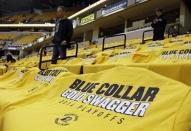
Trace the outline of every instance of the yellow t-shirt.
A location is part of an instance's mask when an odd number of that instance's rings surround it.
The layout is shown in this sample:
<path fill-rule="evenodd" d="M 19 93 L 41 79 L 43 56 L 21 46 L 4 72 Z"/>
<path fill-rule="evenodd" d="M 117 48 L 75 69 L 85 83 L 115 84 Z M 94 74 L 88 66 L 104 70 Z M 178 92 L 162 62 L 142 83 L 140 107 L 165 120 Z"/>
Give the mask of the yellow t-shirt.
<path fill-rule="evenodd" d="M 148 131 L 190 131 L 191 127 L 191 118 L 190 114 L 191 106 L 191 88 L 183 84 L 142 68 L 117 67 L 112 69 L 94 74 L 90 74 L 79 76 L 73 76 L 65 78 L 60 78 L 52 86 L 54 87 L 40 100 L 28 105 L 22 106 L 6 112 L 1 119 L 1 131 L 54 131 L 84 131 L 82 130 L 101 131 L 141 131 L 139 130 Z"/>
<path fill-rule="evenodd" d="M 6 73 L 2 76 L 0 78 L 0 89 L 14 88 L 19 87 L 20 87 L 22 83 L 27 82 L 25 81 L 28 77 L 29 79 L 31 75 L 33 75 L 34 70 L 38 70 L 37 68 L 30 70 L 32 69 L 28 69 L 24 67 L 16 67 L 18 68 L 13 68 L 11 69 Z"/>
<path fill-rule="evenodd" d="M 190 46 L 180 46 L 182 47 L 178 47 L 165 49 L 156 53 L 155 55 L 155 59 L 152 61 L 150 62 L 153 63 L 161 63 L 159 64 L 163 63 L 164 64 L 169 63 L 173 64 L 178 63 L 180 64 L 189 63 L 191 62 L 191 50 Z"/>
<path fill-rule="evenodd" d="M 162 40 L 164 41 L 154 41 L 148 42 L 142 45 L 140 45 L 140 47 L 134 54 L 132 58 L 132 63 L 149 63 L 155 59 L 157 53 L 167 48 L 168 48 L 168 44 L 167 44 L 166 40 Z"/>
<path fill-rule="evenodd" d="M 7 109 L 10 105 L 14 105 L 16 103 L 20 103 L 18 102 L 24 101 L 34 96 L 37 96 L 43 92 L 49 89 L 49 85 L 56 81 L 59 77 L 66 77 L 70 75 L 72 75 L 72 73 L 68 72 L 65 68 L 57 67 L 58 68 L 54 68 L 47 70 L 42 70 L 40 71 L 34 70 L 32 75 L 27 76 L 22 84 L 20 84 L 20 82 L 18 87 L 16 83 L 14 86 L 16 87 L 14 88 L 4 90 L 0 90 L 0 114 Z M 28 102 L 27 100 L 26 102 Z"/>
<path fill-rule="evenodd" d="M 7 68 L 7 67 L 3 65 L 0 65 L 0 76 L 4 74 L 5 72 L 6 74 Z"/>
<path fill-rule="evenodd" d="M 103 64 L 112 64 L 123 65 L 128 64 L 132 62 L 132 60 L 131 60 L 135 52 L 131 50 L 127 49 L 115 49 L 111 55 L 109 57 Z"/>

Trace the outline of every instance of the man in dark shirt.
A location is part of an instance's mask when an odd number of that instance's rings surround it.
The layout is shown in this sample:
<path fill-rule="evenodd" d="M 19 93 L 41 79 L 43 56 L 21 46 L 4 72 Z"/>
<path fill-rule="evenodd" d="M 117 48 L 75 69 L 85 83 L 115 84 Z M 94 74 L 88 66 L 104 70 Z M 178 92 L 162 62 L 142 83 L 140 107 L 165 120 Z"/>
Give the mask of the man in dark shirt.
<path fill-rule="evenodd" d="M 164 35 L 167 22 L 166 21 L 164 18 L 163 14 L 162 9 L 157 9 L 156 12 L 156 17 L 153 21 L 151 25 L 153 27 L 154 31 L 153 41 L 162 40 L 164 40 Z"/>
<path fill-rule="evenodd" d="M 65 15 L 65 10 L 63 6 L 59 6 L 57 9 L 57 15 L 58 19 L 56 23 L 55 32 L 54 36 L 53 41 L 52 41 L 54 45 L 55 45 L 53 49 L 52 64 L 57 64 L 57 60 L 60 55 L 61 60 L 66 58 L 66 52 L 67 48 L 70 48 L 71 46 L 70 44 L 73 33 L 73 26 L 72 21 L 66 18 Z"/>

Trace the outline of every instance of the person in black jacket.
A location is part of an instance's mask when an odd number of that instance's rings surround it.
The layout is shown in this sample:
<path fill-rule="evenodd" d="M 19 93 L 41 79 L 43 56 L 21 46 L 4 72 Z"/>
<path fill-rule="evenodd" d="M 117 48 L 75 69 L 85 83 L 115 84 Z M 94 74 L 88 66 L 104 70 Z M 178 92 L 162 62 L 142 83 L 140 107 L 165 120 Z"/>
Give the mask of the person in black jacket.
<path fill-rule="evenodd" d="M 153 21 L 151 25 L 153 27 L 154 31 L 153 34 L 154 32 L 153 41 L 161 40 L 164 40 L 164 35 L 167 22 L 166 21 L 164 18 L 163 14 L 162 9 L 157 9 L 156 12 L 156 17 Z"/>
<path fill-rule="evenodd" d="M 17 60 L 13 58 L 15 57 L 11 56 L 13 55 L 9 53 L 6 55 L 6 61 L 8 62 L 15 63 L 16 61 Z"/>
<path fill-rule="evenodd" d="M 55 30 L 55 32 L 54 36 L 53 41 L 52 41 L 55 46 L 54 45 L 53 51 L 52 62 L 50 63 L 55 64 L 57 64 L 57 60 L 60 55 L 61 60 L 66 58 L 66 52 L 67 48 L 70 48 L 71 46 L 70 44 L 73 33 L 73 26 L 72 21 L 66 18 L 65 15 L 65 10 L 63 6 L 59 6 L 57 9 L 57 15 L 58 19 L 56 23 Z"/>

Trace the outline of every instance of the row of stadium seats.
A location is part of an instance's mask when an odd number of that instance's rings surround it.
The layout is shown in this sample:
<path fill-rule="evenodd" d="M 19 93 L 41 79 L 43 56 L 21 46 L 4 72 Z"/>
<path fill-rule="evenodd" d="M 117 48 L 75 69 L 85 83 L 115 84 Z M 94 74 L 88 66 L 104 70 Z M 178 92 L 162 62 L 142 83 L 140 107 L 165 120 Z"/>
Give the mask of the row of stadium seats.
<path fill-rule="evenodd" d="M 37 16 L 32 19 L 35 21 L 47 21 L 52 19 L 55 18 L 56 14 L 56 12 L 44 12 L 46 13 L 42 13 L 42 14 Z"/>
<path fill-rule="evenodd" d="M 10 34 L 6 34 L 2 33 L 4 34 L 0 34 L 0 40 L 11 41 L 15 39 L 18 35 L 17 34 L 13 34 L 9 33 Z"/>
<path fill-rule="evenodd" d="M 7 23 L 5 22 L 10 23 L 33 23 L 42 21 L 45 22 L 49 22 L 54 21 L 54 20 L 56 17 L 56 12 L 54 11 L 45 11 L 47 12 L 43 12 L 39 14 L 34 13 L 34 14 L 21 15 L 9 16 L 4 17 L 0 18 L 1 23 Z M 76 12 L 76 10 L 72 11 L 67 11 L 66 14 L 67 17 L 70 16 Z"/>
<path fill-rule="evenodd" d="M 23 36 L 19 39 L 16 41 L 15 42 L 16 44 L 23 45 L 30 43 L 43 36 L 42 34 L 37 34 L 33 33 L 35 34 L 28 34 Z"/>
<path fill-rule="evenodd" d="M 42 68 L 49 68 L 53 66 L 59 66 L 66 67 L 70 71 L 76 74 L 80 74 L 81 72 L 85 73 L 94 73 L 117 66 L 121 65 L 136 66 L 141 66 L 147 68 L 151 68 L 158 73 L 158 72 L 189 85 L 191 85 L 190 79 L 181 77 L 180 78 L 178 74 L 174 75 L 174 73 L 182 73 L 188 68 L 180 68 L 183 66 L 189 66 L 191 55 L 190 56 L 191 50 L 190 52 L 191 40 L 191 35 L 187 35 L 179 36 L 175 38 L 168 38 L 162 41 L 155 41 L 157 42 L 147 41 L 143 46 L 141 43 L 141 39 L 129 40 L 127 41 L 126 48 L 120 47 L 113 49 L 106 50 L 102 53 L 102 45 L 92 46 L 88 48 L 86 47 L 80 47 L 78 51 L 78 58 L 70 58 L 65 60 L 59 61 L 57 65 L 51 65 L 50 62 L 42 64 Z M 12 67 L 21 67 L 19 66 L 28 67 L 33 67 L 33 66 L 37 67 L 39 62 L 39 56 L 35 56 L 33 57 L 20 60 L 14 64 L 12 64 L 8 67 L 14 66 Z M 165 69 L 165 71 L 159 70 L 163 67 L 169 69 L 170 72 L 172 68 L 173 69 L 180 69 L 171 74 Z M 53 53 L 49 51 L 47 56 L 43 57 L 43 60 L 50 60 Z M 117 42 L 113 43 L 109 43 L 105 45 L 106 47 L 118 45 L 123 42 Z M 75 49 L 73 50 L 68 50 L 68 56 L 75 54 Z"/>
<path fill-rule="evenodd" d="M 186 35 L 155 42 L 147 41 L 143 46 L 140 39 L 132 40 L 128 40 L 125 49 L 120 47 L 103 51 L 101 45 L 85 47 L 79 47 L 78 58 L 71 58 L 61 61 L 56 65 L 45 64 L 45 70 L 39 70 L 38 65 L 39 56 L 33 56 L 29 58 L 22 59 L 13 64 L 8 63 L 8 72 L 0 77 L 0 127 L 1 131 L 30 131 L 47 130 L 62 131 L 63 129 L 67 131 L 85 130 L 89 129 L 93 131 L 102 130 L 114 130 L 122 131 L 126 130 L 137 131 L 143 130 L 148 131 L 181 131 L 190 131 L 191 127 L 191 118 L 190 114 L 191 106 L 191 85 L 190 81 L 191 75 L 191 58 L 191 35 Z M 114 43 L 106 43 L 106 47 L 115 46 L 123 42 L 116 42 Z M 48 55 L 43 57 L 44 61 L 50 59 L 52 52 L 47 52 Z M 75 50 L 68 50 L 68 55 L 74 54 Z"/>
<path fill-rule="evenodd" d="M 0 34 L 0 40 L 3 41 L 12 41 L 12 43 L 19 45 L 23 45 L 28 44 L 35 41 L 36 40 L 41 37 L 45 35 L 41 33 L 22 34 L 18 33 L 6 33 L 4 34 Z"/>
<path fill-rule="evenodd" d="M 55 10 L 54 12 L 45 12 L 40 15 L 38 15 L 32 19 L 35 21 L 49 21 L 53 19 L 55 19 L 56 14 Z M 70 12 L 66 12 L 65 15 L 68 16 L 69 16 L 75 13 L 77 11 L 68 11 Z"/>

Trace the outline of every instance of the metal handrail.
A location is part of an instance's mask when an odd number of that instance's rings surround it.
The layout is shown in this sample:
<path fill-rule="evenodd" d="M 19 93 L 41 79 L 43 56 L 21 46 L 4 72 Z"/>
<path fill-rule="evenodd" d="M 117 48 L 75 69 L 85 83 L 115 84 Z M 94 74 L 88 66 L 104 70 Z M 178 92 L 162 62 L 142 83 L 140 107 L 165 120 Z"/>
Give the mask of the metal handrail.
<path fill-rule="evenodd" d="M 174 33 L 177 33 L 177 35 L 180 35 L 180 24 L 178 23 L 179 24 L 171 25 L 168 29 L 168 37 L 169 39 L 171 34 L 173 36 Z M 171 32 L 171 31 L 176 25 L 178 28 L 177 32 Z"/>
<path fill-rule="evenodd" d="M 153 39 L 149 39 L 145 40 L 145 34 L 149 32 L 153 32 L 153 28 L 152 30 L 146 30 L 143 32 L 142 39 L 142 43 L 143 45 L 146 41 L 151 40 Z"/>
<path fill-rule="evenodd" d="M 40 70 L 44 70 L 42 68 L 42 63 L 45 63 L 53 61 L 51 60 L 53 59 L 48 60 L 44 60 L 44 62 L 42 59 L 43 55 L 43 51 L 46 50 L 46 49 L 51 47 L 52 48 L 56 45 L 47 45 L 49 46 L 45 46 L 41 48 L 40 53 L 39 67 Z M 75 44 L 76 46 L 76 50 L 75 55 L 70 56 L 66 56 L 66 60 L 68 58 L 77 57 L 78 55 L 78 43 L 76 42 L 71 42 L 71 44 Z M 63 58 L 56 58 L 58 59 L 54 59 L 56 60 L 60 60 Z"/>
<path fill-rule="evenodd" d="M 106 36 L 103 38 L 102 48 L 102 51 L 109 49 L 110 49 L 123 46 L 125 49 L 126 47 L 126 41 L 127 37 L 126 39 L 126 34 L 114 34 L 116 35 Z M 105 40 L 109 38 L 116 37 L 117 36 L 124 36 L 124 44 L 121 45 L 113 46 L 105 48 Z"/>

